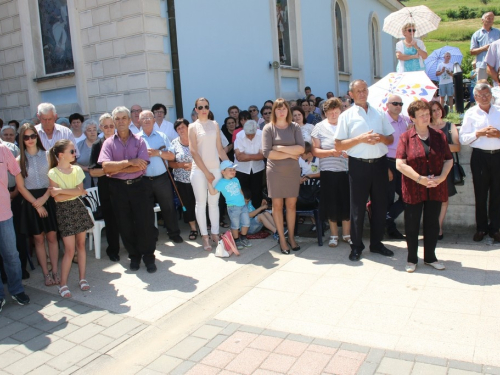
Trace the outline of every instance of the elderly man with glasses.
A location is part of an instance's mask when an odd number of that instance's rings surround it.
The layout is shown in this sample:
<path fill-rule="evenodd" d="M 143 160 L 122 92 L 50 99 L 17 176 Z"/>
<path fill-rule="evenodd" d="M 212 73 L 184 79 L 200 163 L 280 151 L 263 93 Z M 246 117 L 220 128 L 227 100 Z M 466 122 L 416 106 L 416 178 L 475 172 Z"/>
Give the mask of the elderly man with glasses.
<path fill-rule="evenodd" d="M 500 242 L 500 132 L 500 107 L 491 104 L 492 95 L 490 86 L 486 83 L 481 83 L 476 85 L 473 92 L 477 105 L 469 109 L 465 114 L 459 133 L 460 144 L 469 145 L 473 148 L 470 164 L 473 180 L 476 207 L 475 211 L 476 217 L 476 232 L 472 239 L 477 242 L 482 241 L 485 235 L 489 234 L 495 241 Z"/>
<path fill-rule="evenodd" d="M 139 116 L 142 111 L 143 110 L 141 106 L 137 104 L 133 104 L 130 109 L 131 117 L 131 123 L 129 127 L 129 128 L 133 134 L 138 134 L 141 130 L 141 126 L 139 122 Z"/>
<path fill-rule="evenodd" d="M 396 153 L 400 137 L 402 133 L 406 132 L 410 121 L 408 117 L 401 114 L 403 106 L 403 102 L 400 96 L 396 95 L 391 95 L 388 99 L 386 115 L 387 119 L 395 131 L 393 134 L 394 142 L 386 147 L 388 147 L 387 159 L 389 170 L 388 209 L 387 207 L 386 227 L 387 233 L 390 238 L 400 240 L 405 239 L 405 236 L 399 232 L 396 226 L 395 221 L 400 214 L 404 211 L 404 204 L 402 196 L 402 189 L 401 172 L 396 169 Z M 395 194 L 399 196 L 395 202 Z"/>
<path fill-rule="evenodd" d="M 166 135 L 161 132 L 154 129 L 154 117 L 152 111 L 143 111 L 140 115 L 140 123 L 143 130 L 137 134 L 146 143 L 150 161 L 145 174 L 144 178 L 150 180 L 152 187 L 155 200 L 159 203 L 169 238 L 176 243 L 182 243 L 183 239 L 180 235 L 180 231 L 173 196 L 172 186 L 168 176 L 168 173 L 165 161 L 169 160 L 172 161 L 176 158 L 172 152 L 168 151 L 170 147 L 170 142 Z"/>

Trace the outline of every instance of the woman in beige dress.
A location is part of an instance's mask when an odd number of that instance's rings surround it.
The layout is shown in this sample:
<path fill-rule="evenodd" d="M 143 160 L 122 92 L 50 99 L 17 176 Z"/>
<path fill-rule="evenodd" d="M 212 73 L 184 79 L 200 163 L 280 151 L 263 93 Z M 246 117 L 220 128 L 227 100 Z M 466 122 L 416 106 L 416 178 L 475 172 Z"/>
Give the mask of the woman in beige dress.
<path fill-rule="evenodd" d="M 294 233 L 296 213 L 296 205 L 300 184 L 300 168 L 297 160 L 304 151 L 304 142 L 300 126 L 292 122 L 292 115 L 288 103 L 281 98 L 275 101 L 272 108 L 271 122 L 264 127 L 262 137 L 262 151 L 267 160 L 267 166 L 266 170 L 268 195 L 272 200 L 272 208 L 273 216 L 279 236 L 281 252 L 285 254 L 290 254 L 290 248 L 295 251 L 301 250 L 294 238 Z M 284 202 L 285 202 L 289 244 L 286 240 L 284 232 L 283 212 Z"/>

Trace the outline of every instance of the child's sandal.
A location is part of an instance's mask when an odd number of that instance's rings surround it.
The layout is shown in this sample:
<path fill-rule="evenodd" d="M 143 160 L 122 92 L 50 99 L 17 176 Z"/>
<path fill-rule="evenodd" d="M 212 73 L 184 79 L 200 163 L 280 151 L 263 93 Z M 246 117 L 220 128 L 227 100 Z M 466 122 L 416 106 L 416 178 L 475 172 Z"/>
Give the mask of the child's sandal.
<path fill-rule="evenodd" d="M 70 291 L 67 285 L 64 285 L 58 289 L 59 293 L 62 298 L 71 298 L 72 296 Z"/>

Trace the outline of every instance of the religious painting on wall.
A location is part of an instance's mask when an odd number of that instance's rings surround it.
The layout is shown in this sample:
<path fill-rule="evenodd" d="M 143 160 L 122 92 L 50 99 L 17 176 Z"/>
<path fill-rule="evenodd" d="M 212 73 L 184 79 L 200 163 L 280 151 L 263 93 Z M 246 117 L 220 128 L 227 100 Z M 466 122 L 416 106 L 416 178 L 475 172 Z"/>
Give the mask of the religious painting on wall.
<path fill-rule="evenodd" d="M 42 42 L 43 56 L 45 67 L 45 74 L 51 74 L 73 70 L 74 66 L 68 16 L 67 0 L 38 0 L 39 8 L 41 30 Z"/>

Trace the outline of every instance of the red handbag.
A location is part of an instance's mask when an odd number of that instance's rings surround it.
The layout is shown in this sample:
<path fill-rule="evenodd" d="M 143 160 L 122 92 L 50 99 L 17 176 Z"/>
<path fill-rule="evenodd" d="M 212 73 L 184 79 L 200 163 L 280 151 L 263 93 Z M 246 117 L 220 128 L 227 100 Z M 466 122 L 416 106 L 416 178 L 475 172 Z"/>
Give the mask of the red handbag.
<path fill-rule="evenodd" d="M 233 253 L 237 255 L 240 255 L 230 230 L 225 232 L 225 233 L 220 236 L 224 244 L 224 246 L 226 250 L 229 254 Z"/>

